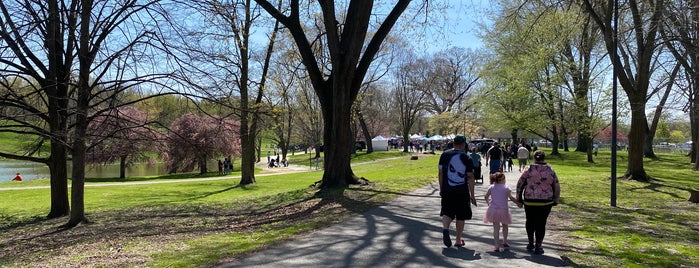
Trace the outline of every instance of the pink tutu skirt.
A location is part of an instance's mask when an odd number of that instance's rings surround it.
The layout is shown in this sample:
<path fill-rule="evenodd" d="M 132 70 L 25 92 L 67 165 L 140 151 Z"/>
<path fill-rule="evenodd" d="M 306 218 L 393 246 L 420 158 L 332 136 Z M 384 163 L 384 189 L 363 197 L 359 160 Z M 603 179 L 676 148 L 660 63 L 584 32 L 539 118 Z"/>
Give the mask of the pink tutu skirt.
<path fill-rule="evenodd" d="M 483 218 L 483 222 L 485 223 L 489 223 L 498 222 L 502 224 L 506 224 L 508 225 L 512 223 L 512 216 L 510 212 L 509 213 L 509 208 L 497 208 L 489 207 L 486 212 Z"/>

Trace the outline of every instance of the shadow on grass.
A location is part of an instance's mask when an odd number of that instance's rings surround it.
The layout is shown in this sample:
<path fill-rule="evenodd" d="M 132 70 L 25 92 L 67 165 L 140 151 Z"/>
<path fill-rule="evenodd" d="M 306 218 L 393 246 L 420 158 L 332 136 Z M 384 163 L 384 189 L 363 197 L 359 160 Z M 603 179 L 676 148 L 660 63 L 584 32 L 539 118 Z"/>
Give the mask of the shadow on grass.
<path fill-rule="evenodd" d="M 3 214 L 0 214 L 0 222 L 2 222 L 0 225 L 0 233 L 4 233 L 9 230 L 28 225 L 37 224 L 48 220 L 46 217 L 38 216 L 31 217 L 23 220 L 19 220 L 12 216 Z"/>
<path fill-rule="evenodd" d="M 667 195 L 674 199 L 681 200 L 688 200 L 691 188 L 678 186 L 671 184 L 666 184 L 659 180 L 646 183 L 644 186 L 636 187 L 632 187 L 628 190 L 632 192 L 643 190 L 648 190 L 656 193 L 663 194 Z M 686 192 L 687 196 L 680 196 L 678 192 L 674 192 L 665 190 L 662 188 L 668 188 Z"/>
<path fill-rule="evenodd" d="M 146 243 L 157 248 L 166 244 L 193 237 L 203 237 L 216 233 L 237 233 L 258 232 L 271 228 L 276 230 L 294 226 L 315 226 L 328 224 L 336 221 L 356 210 L 362 211 L 375 204 L 335 195 L 326 196 L 322 198 L 315 196 L 315 192 L 306 189 L 246 200 L 236 200 L 230 203 L 204 204 L 187 204 L 160 206 L 148 206 L 134 209 L 88 212 L 87 218 L 94 222 L 69 229 L 56 229 L 68 221 L 68 217 L 46 220 L 39 217 L 26 220 L 9 219 L 13 224 L 0 227 L 3 233 L 0 239 L 0 259 L 9 260 L 22 260 L 27 252 L 55 252 L 78 251 L 93 252 L 111 248 L 120 250 L 132 243 Z M 196 198 L 201 198 L 233 189 L 240 186 L 235 186 L 208 193 Z"/>
<path fill-rule="evenodd" d="M 86 178 L 85 181 L 93 183 L 106 182 L 129 182 L 144 181 L 167 180 L 189 179 L 198 178 L 202 178 L 219 177 L 225 175 L 220 175 L 216 172 L 210 172 L 205 174 L 195 173 L 185 173 L 171 174 L 158 176 L 136 177 L 118 178 L 120 177 L 104 178 Z M 235 174 L 232 173 L 228 175 Z"/>
<path fill-rule="evenodd" d="M 208 197 L 218 194 L 224 193 L 237 188 L 245 188 L 245 185 L 242 185 L 238 184 L 233 186 L 216 191 L 214 191 L 206 193 L 196 196 L 186 199 L 191 201 L 194 200 L 202 199 Z"/>

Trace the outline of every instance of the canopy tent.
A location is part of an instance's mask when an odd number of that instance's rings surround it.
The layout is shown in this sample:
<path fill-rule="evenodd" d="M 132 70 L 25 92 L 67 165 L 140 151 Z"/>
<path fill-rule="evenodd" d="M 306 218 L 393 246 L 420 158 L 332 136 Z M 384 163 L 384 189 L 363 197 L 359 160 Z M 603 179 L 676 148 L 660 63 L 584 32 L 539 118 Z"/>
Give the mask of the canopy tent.
<path fill-rule="evenodd" d="M 427 139 L 429 141 L 441 141 L 446 139 L 442 136 L 438 134 L 433 136 L 432 136 Z"/>
<path fill-rule="evenodd" d="M 388 143 L 389 139 L 380 135 L 375 137 L 371 140 L 372 142 L 372 147 L 374 151 L 387 151 L 388 149 Z"/>

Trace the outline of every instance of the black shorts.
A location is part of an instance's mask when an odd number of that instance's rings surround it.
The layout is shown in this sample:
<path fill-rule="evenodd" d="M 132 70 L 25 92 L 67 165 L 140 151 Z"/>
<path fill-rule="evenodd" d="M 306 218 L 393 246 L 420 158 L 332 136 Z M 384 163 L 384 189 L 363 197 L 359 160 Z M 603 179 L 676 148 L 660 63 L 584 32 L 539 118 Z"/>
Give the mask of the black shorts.
<path fill-rule="evenodd" d="M 447 216 L 452 219 L 461 220 L 468 220 L 472 219 L 472 212 L 470 204 L 470 198 L 467 193 L 450 193 L 442 193 L 441 203 L 441 207 L 440 216 Z"/>

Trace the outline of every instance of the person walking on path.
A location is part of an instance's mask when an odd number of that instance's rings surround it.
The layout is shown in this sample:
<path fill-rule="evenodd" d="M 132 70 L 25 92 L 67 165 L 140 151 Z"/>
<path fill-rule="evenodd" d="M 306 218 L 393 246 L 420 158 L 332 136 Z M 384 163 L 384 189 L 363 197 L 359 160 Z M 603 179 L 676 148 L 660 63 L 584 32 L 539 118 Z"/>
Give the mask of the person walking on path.
<path fill-rule="evenodd" d="M 521 143 L 517 151 L 517 156 L 519 167 L 519 172 L 522 172 L 522 170 L 527 164 L 528 159 L 530 154 L 528 149 L 524 146 Z"/>
<path fill-rule="evenodd" d="M 472 211 L 469 202 L 477 207 L 474 188 L 475 181 L 473 171 L 474 171 L 473 162 L 465 151 L 466 143 L 465 136 L 459 135 L 454 138 L 454 148 L 443 153 L 440 157 L 438 167 L 439 191 L 441 198 L 441 206 L 440 215 L 442 219 L 443 228 L 442 232 L 443 236 L 443 242 L 446 247 L 452 247 L 452 242 L 449 229 L 452 221 L 456 218 L 456 242 L 455 246 L 461 247 L 465 244 L 461 238 L 464 230 L 465 220 L 472 220 Z"/>
<path fill-rule="evenodd" d="M 475 181 L 481 180 L 480 181 L 480 183 L 483 183 L 482 171 L 481 166 L 481 157 L 479 153 L 478 155 L 477 149 L 478 148 L 474 147 L 472 149 L 471 147 L 471 152 L 469 155 L 470 159 L 471 158 L 474 165 L 474 175 Z"/>
<path fill-rule="evenodd" d="M 490 165 L 489 174 L 493 174 L 497 172 L 500 172 L 503 164 L 503 155 L 504 155 L 502 150 L 500 147 L 498 142 L 494 142 L 491 148 L 487 150 L 486 157 L 486 168 L 489 164 Z M 492 180 L 491 183 L 492 185 Z"/>
<path fill-rule="evenodd" d="M 543 254 L 544 252 L 542 245 L 545 235 L 547 220 L 553 206 L 558 204 L 560 197 L 560 188 L 559 181 L 555 172 L 545 161 L 545 152 L 538 150 L 534 154 L 534 163 L 525 169 L 518 180 L 516 191 L 517 202 L 524 204 L 526 221 L 525 225 L 528 241 L 527 250 L 533 250 L 535 254 Z"/>
<path fill-rule="evenodd" d="M 508 199 L 516 203 L 521 207 L 521 204 L 517 203 L 516 198 L 512 195 L 512 191 L 506 183 L 506 176 L 502 173 L 498 172 L 490 176 L 494 184 L 490 185 L 484 197 L 488 207 L 483 219 L 484 223 L 493 223 L 494 252 L 500 252 L 499 235 L 501 224 L 502 226 L 503 241 L 502 246 L 505 249 L 509 248 L 508 237 L 509 226 L 512 222 L 512 215 L 509 210 L 508 203 Z"/>

